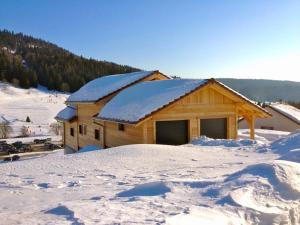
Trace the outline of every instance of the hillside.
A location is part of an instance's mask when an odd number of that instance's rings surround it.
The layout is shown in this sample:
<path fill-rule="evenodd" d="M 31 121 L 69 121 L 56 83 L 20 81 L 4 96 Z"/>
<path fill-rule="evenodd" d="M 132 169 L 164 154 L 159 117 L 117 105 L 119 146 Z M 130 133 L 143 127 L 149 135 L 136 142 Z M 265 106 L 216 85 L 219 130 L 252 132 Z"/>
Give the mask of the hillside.
<path fill-rule="evenodd" d="M 249 98 L 254 100 L 263 102 L 264 101 L 275 101 L 282 100 L 291 102 L 295 102 L 300 103 L 300 82 L 284 81 L 273 80 L 253 79 L 237 79 L 225 78 L 221 78 L 217 80 L 219 80 L 233 89 L 241 93 Z"/>
<path fill-rule="evenodd" d="M 23 136 L 22 129 L 26 129 L 26 136 L 41 136 L 54 134 L 53 133 L 50 128 L 51 123 L 55 122 L 54 116 L 64 107 L 64 103 L 68 95 L 57 92 L 47 90 L 47 89 L 39 87 L 38 89 L 34 88 L 27 89 L 17 88 L 5 83 L 0 83 L 0 123 L 8 124 L 11 129 L 7 137 L 14 137 Z M 28 115 L 30 122 L 25 122 Z M 0 133 L 0 139 L 2 136 L 1 131 Z"/>
<path fill-rule="evenodd" d="M 24 88 L 35 87 L 39 84 L 49 88 L 61 91 L 74 92 L 87 82 L 102 75 L 122 73 L 130 72 L 139 70 L 128 66 L 120 65 L 115 63 L 85 58 L 74 54 L 49 42 L 19 33 L 15 33 L 4 30 L 0 30 L 0 81 L 6 81 Z"/>

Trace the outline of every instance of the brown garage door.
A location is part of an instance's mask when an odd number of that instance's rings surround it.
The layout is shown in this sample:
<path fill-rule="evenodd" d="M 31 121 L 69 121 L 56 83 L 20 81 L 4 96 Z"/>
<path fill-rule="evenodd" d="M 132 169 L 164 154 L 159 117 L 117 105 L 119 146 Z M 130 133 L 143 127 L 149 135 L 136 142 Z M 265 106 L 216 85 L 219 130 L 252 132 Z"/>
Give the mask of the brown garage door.
<path fill-rule="evenodd" d="M 186 120 L 178 120 L 176 121 L 157 121 L 156 124 L 156 143 L 158 144 L 162 144 L 177 145 L 186 144 L 188 141 L 188 121 Z"/>
<path fill-rule="evenodd" d="M 204 135 L 210 138 L 219 139 L 226 139 L 227 137 L 227 118 L 218 118 L 214 119 L 201 119 L 200 122 L 201 131 L 200 129 L 200 135 Z"/>

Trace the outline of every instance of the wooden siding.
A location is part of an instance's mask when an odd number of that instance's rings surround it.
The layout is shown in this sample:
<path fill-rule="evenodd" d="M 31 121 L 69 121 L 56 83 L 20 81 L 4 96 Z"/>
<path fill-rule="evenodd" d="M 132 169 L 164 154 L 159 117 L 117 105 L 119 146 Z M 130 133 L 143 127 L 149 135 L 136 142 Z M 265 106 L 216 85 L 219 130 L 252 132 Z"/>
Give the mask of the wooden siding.
<path fill-rule="evenodd" d="M 105 135 L 104 133 L 105 139 L 105 147 L 113 147 L 122 145 L 143 143 L 143 126 L 137 127 L 130 125 L 125 124 L 124 127 L 124 131 L 120 131 L 118 128 L 118 123 L 110 122 L 105 122 Z"/>
<path fill-rule="evenodd" d="M 64 142 L 65 146 L 67 146 L 75 150 L 78 150 L 77 137 L 77 122 L 75 121 L 71 121 L 73 122 L 65 122 L 64 125 L 64 138 L 65 138 Z M 75 129 L 74 130 L 74 136 L 71 136 L 70 131 L 71 128 Z"/>
<path fill-rule="evenodd" d="M 81 124 L 82 127 L 86 125 L 86 133 L 82 131 L 81 135 L 78 131 L 78 145 L 79 147 L 83 147 L 89 145 L 96 145 L 101 146 L 101 137 L 100 140 L 95 139 L 94 135 L 95 129 L 99 129 L 101 134 L 101 127 L 93 122 L 93 116 L 94 116 L 99 113 L 99 112 L 103 107 L 104 106 L 107 99 L 106 99 L 94 104 L 78 104 L 77 106 L 78 124 L 78 128 Z M 79 132 L 79 127 L 78 130 Z"/>
<path fill-rule="evenodd" d="M 170 120 L 189 120 L 189 140 L 200 136 L 200 119 L 217 118 L 227 118 L 228 123 L 227 130 L 228 138 L 236 139 L 236 131 L 237 125 L 236 118 L 236 106 L 234 102 L 229 98 L 213 89 L 209 85 L 183 98 L 171 105 L 154 114 L 151 119 L 155 127 L 155 121 Z"/>

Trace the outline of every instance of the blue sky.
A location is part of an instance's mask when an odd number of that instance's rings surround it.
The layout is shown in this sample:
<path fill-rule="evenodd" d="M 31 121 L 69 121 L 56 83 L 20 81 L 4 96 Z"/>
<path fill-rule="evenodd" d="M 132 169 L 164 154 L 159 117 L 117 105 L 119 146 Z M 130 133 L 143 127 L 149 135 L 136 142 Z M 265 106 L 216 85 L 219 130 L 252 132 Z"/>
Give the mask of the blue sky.
<path fill-rule="evenodd" d="M 0 28 L 24 33 L 50 41 L 77 54 L 102 60 L 106 60 L 129 65 L 148 70 L 157 69 L 167 74 L 193 78 L 214 77 L 258 78 L 294 80 L 300 81 L 300 0 L 294 0 L 206 0 L 188 0 L 184 1 L 156 0 L 99 0 L 95 1 L 63 0 L 15 0 L 1 0 L 0 5 Z"/>

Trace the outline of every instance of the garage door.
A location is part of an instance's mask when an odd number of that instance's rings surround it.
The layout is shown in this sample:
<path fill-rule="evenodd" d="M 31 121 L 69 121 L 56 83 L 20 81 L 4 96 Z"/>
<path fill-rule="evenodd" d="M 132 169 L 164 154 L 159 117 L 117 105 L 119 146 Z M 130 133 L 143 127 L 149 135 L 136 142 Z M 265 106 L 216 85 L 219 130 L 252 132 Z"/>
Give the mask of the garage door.
<path fill-rule="evenodd" d="M 226 139 L 227 137 L 227 118 L 219 118 L 215 119 L 201 119 L 200 122 L 201 131 L 200 129 L 200 135 L 204 135 L 210 138 L 219 139 Z"/>
<path fill-rule="evenodd" d="M 158 144 L 162 144 L 177 145 L 186 144 L 188 141 L 188 121 L 186 120 L 179 120 L 177 121 L 157 121 L 156 124 L 156 143 Z"/>

